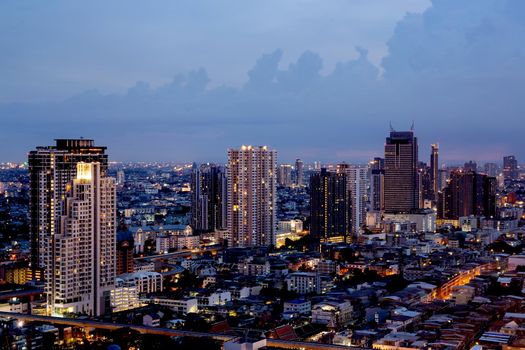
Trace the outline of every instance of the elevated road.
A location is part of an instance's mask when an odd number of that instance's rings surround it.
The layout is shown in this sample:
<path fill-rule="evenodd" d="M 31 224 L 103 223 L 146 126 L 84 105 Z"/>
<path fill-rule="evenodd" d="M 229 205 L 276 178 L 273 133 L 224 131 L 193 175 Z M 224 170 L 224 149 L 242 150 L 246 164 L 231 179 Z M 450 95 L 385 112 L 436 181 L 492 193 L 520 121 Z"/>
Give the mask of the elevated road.
<path fill-rule="evenodd" d="M 160 335 L 172 337 L 205 337 L 224 342 L 238 338 L 237 336 L 203 332 L 198 332 L 179 330 L 167 328 L 158 328 L 136 325 L 101 322 L 90 320 L 44 316 L 4 312 L 0 312 L 0 317 L 5 317 L 12 318 L 26 322 L 37 322 L 51 324 L 97 329 L 114 330 L 125 328 L 131 329 L 143 334 L 147 334 Z M 267 346 L 288 349 L 323 350 L 340 350 L 344 349 L 348 350 L 349 347 L 345 346 L 306 342 L 289 341 L 267 338 Z M 352 348 L 352 350 L 365 350 L 365 348 Z"/>

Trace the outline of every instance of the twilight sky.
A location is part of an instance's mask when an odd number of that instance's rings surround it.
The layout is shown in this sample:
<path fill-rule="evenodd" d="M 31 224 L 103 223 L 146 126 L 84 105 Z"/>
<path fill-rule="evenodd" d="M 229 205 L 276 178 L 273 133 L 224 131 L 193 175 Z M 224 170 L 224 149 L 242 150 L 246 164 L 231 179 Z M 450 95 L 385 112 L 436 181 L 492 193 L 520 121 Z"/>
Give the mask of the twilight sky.
<path fill-rule="evenodd" d="M 420 144 L 420 158 L 427 160 L 429 143 L 440 142 L 442 159 L 450 164 L 470 159 L 500 161 L 503 154 L 515 154 L 521 162 L 525 159 L 525 1 L 521 0 L 293 0 L 236 0 L 138 1 L 132 0 L 27 2 L 7 0 L 0 2 L 0 162 L 25 160 L 27 151 L 38 145 L 51 144 L 54 138 L 85 136 L 108 148 L 112 161 L 225 161 L 227 148 L 247 144 L 266 144 L 278 150 L 280 162 L 294 159 L 361 162 L 382 154 L 390 120 L 396 129 L 407 129 L 413 121 Z"/>

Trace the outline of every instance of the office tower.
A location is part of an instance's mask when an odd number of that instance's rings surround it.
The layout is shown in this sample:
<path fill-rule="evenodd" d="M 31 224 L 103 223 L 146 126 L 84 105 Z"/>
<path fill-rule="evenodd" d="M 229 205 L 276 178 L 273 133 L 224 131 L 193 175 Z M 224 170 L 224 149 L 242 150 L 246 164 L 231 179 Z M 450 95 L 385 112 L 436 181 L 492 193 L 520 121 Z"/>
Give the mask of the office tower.
<path fill-rule="evenodd" d="M 117 172 L 116 177 L 116 183 L 119 185 L 123 185 L 125 182 L 125 174 L 123 170 L 121 169 L 120 168 Z"/>
<path fill-rule="evenodd" d="M 319 161 L 315 161 L 314 164 L 314 170 L 318 171 L 321 170 L 321 162 Z"/>
<path fill-rule="evenodd" d="M 438 144 L 431 144 L 430 167 L 430 178 L 433 198 L 433 202 L 437 200 L 437 196 L 440 189 L 439 182 L 440 184 L 439 173 L 439 148 Z"/>
<path fill-rule="evenodd" d="M 57 139 L 55 146 L 38 147 L 29 153 L 28 160 L 30 183 L 30 206 L 29 210 L 30 218 L 31 262 L 32 268 L 43 267 L 40 251 L 42 238 L 57 233 L 58 228 L 56 222 L 60 215 L 60 204 L 66 194 L 66 185 L 76 177 L 77 163 L 82 162 L 99 162 L 101 174 L 106 175 L 108 160 L 105 153 L 106 147 L 95 146 L 94 141 L 87 139 Z"/>
<path fill-rule="evenodd" d="M 296 159 L 295 166 L 295 182 L 297 186 L 303 186 L 304 184 L 304 164 L 302 160 L 300 159 Z"/>
<path fill-rule="evenodd" d="M 368 169 L 364 167 L 360 167 L 343 163 L 337 165 L 337 172 L 345 174 L 347 179 L 347 190 L 349 193 L 351 215 L 350 216 L 350 224 L 351 222 L 350 231 L 352 233 L 360 233 L 362 227 L 366 222 L 366 211 L 367 189 L 367 181 Z"/>
<path fill-rule="evenodd" d="M 413 131 L 404 131 L 400 132 L 391 130 L 390 136 L 386 138 L 385 151 L 384 199 L 386 212 L 395 213 L 408 212 L 419 208 L 418 183 L 418 148 L 417 139 L 414 135 Z"/>
<path fill-rule="evenodd" d="M 431 169 L 426 163 L 422 162 L 418 162 L 418 189 L 419 207 L 423 208 L 425 204 L 425 201 L 430 202 L 434 200 L 434 194 L 432 186 L 431 175 Z"/>
<path fill-rule="evenodd" d="M 226 213 L 227 207 L 226 197 L 227 193 L 226 176 L 224 169 L 218 165 L 212 164 L 203 164 L 199 166 L 194 166 L 192 174 L 192 203 L 191 210 L 192 216 L 191 221 L 193 229 L 197 232 L 211 232 L 225 229 L 227 225 Z"/>
<path fill-rule="evenodd" d="M 53 315 L 63 315 L 67 313 L 77 313 L 98 316 L 108 311 L 110 307 L 110 291 L 114 287 L 116 258 L 116 189 L 114 179 L 103 175 L 101 163 L 78 163 L 75 178 L 67 184 L 67 190 L 61 203 L 61 212 L 56 221 L 57 229 L 53 235 L 46 235 L 42 242 L 42 255 L 46 270 L 45 290 L 48 312 Z"/>
<path fill-rule="evenodd" d="M 128 231 L 117 232 L 117 238 L 116 261 L 116 275 L 120 275 L 124 273 L 130 273 L 134 272 L 134 260 L 133 255 L 134 245 L 134 241 L 132 233 Z"/>
<path fill-rule="evenodd" d="M 343 172 L 329 172 L 324 167 L 321 171 L 311 175 L 310 180 L 310 213 L 311 220 L 310 229 L 310 234 L 314 237 L 320 239 L 328 239 L 332 237 L 344 237 L 345 241 L 350 231 L 351 210 L 350 205 L 349 192 L 347 188 L 347 175 Z"/>
<path fill-rule="evenodd" d="M 369 194 L 370 202 L 370 209 L 373 211 L 380 211 L 384 210 L 384 159 L 377 157 L 370 163 L 370 196 Z"/>
<path fill-rule="evenodd" d="M 484 168 L 484 170 L 485 174 L 491 177 L 496 177 L 498 174 L 498 167 L 496 163 L 485 163 Z"/>
<path fill-rule="evenodd" d="M 292 177 L 293 169 L 292 165 L 288 164 L 282 164 L 277 167 L 277 184 L 282 187 L 289 187 L 293 184 Z"/>
<path fill-rule="evenodd" d="M 519 172 L 517 160 L 514 156 L 510 155 L 512 156 L 505 156 L 503 159 L 503 173 L 505 180 L 513 180 L 518 179 L 519 175 Z"/>
<path fill-rule="evenodd" d="M 464 167 L 463 168 L 465 172 L 469 172 L 469 171 L 473 172 L 477 172 L 477 163 L 473 161 L 469 161 L 469 162 L 464 163 Z"/>
<path fill-rule="evenodd" d="M 466 172 L 461 170 L 457 170 L 452 172 L 447 185 L 439 196 L 438 211 L 438 219 L 458 220 L 459 217 L 472 215 L 479 216 L 491 217 L 495 216 L 496 210 L 496 179 L 483 174 L 479 174 L 474 172 Z"/>
<path fill-rule="evenodd" d="M 439 191 L 442 191 L 445 187 L 447 184 L 447 183 L 449 176 L 449 171 L 446 169 L 439 169 L 438 172 L 438 181 Z"/>
<path fill-rule="evenodd" d="M 251 246 L 262 246 L 275 245 L 275 231 L 276 221 L 275 217 L 276 183 L 275 175 L 277 152 L 265 146 L 256 147 L 243 145 L 240 149 L 228 149 L 227 193 L 228 203 L 227 227 L 231 238 L 230 245 L 242 247 Z"/>

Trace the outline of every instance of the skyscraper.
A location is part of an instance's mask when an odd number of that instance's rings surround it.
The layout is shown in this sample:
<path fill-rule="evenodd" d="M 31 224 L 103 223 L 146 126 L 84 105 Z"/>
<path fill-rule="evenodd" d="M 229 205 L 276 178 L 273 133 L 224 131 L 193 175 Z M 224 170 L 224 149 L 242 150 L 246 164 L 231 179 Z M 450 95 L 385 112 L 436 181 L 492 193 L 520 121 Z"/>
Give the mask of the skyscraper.
<path fill-rule="evenodd" d="M 304 164 L 302 160 L 300 159 L 296 159 L 295 166 L 295 177 L 296 185 L 299 186 L 303 186 L 304 184 Z"/>
<path fill-rule="evenodd" d="M 472 161 L 466 162 L 465 161 L 464 166 L 463 168 L 465 172 L 477 172 L 477 163 L 471 160 Z"/>
<path fill-rule="evenodd" d="M 467 172 L 460 170 L 456 170 L 451 173 L 448 184 L 440 194 L 438 206 L 438 219 L 457 220 L 459 217 L 472 215 L 490 217 L 494 216 L 496 212 L 496 179 L 483 174 L 479 174 L 471 171 Z"/>
<path fill-rule="evenodd" d="M 314 174 L 310 177 L 310 209 L 311 215 L 310 234 L 319 239 L 329 239 L 333 237 L 344 237 L 345 241 L 350 231 L 350 224 L 351 216 L 349 192 L 347 188 L 347 176 L 345 172 L 329 172 L 324 167 L 321 171 Z"/>
<path fill-rule="evenodd" d="M 511 156 L 505 156 L 503 159 L 503 174 L 505 179 L 512 180 L 518 179 L 519 175 L 519 172 L 517 160 L 512 154 Z"/>
<path fill-rule="evenodd" d="M 384 189 L 385 211 L 393 213 L 408 212 L 419 208 L 418 181 L 418 148 L 417 139 L 414 135 L 413 131 L 404 131 L 400 132 L 392 130 L 389 137 L 386 138 L 385 151 L 385 168 Z"/>
<path fill-rule="evenodd" d="M 380 211 L 384 210 L 384 159 L 376 157 L 370 164 L 370 209 L 373 211 Z"/>
<path fill-rule="evenodd" d="M 430 167 L 430 177 L 432 192 L 434 199 L 432 200 L 437 201 L 437 196 L 440 189 L 439 184 L 440 180 L 439 179 L 439 148 L 438 144 L 431 144 Z"/>
<path fill-rule="evenodd" d="M 351 224 L 350 229 L 350 233 L 359 233 L 363 224 L 366 222 L 366 206 L 367 184 L 367 175 L 368 171 L 367 168 L 343 163 L 337 165 L 337 171 L 346 174 L 347 182 L 347 191 L 349 191 L 350 208 L 351 212 L 350 220 Z"/>
<path fill-rule="evenodd" d="M 240 149 L 228 149 L 228 167 L 227 178 L 228 198 L 227 225 L 231 240 L 230 245 L 243 247 L 250 246 L 266 246 L 275 244 L 275 222 L 276 179 L 275 175 L 277 152 L 265 146 L 256 147 L 243 145 Z"/>
<path fill-rule="evenodd" d="M 484 164 L 484 171 L 486 174 L 487 175 L 491 177 L 496 177 L 498 174 L 498 167 L 496 163 L 492 163 L 490 162 Z"/>
<path fill-rule="evenodd" d="M 54 234 L 43 236 L 41 256 L 45 267 L 45 288 L 48 312 L 53 315 L 62 315 L 68 313 L 78 313 L 96 316 L 104 314 L 110 308 L 110 291 L 114 287 L 116 268 L 116 200 L 115 179 L 104 176 L 101 164 L 78 162 L 75 178 L 66 185 L 66 191 L 60 205 L 61 212 L 56 221 L 57 226 Z"/>
<path fill-rule="evenodd" d="M 288 164 L 280 164 L 277 168 L 277 182 L 279 186 L 284 187 L 289 187 L 293 184 L 292 177 L 293 169 L 292 165 Z"/>
<path fill-rule="evenodd" d="M 61 214 L 61 201 L 66 197 L 66 185 L 76 177 L 78 162 L 98 162 L 102 176 L 106 175 L 108 159 L 105 153 L 106 147 L 95 146 L 94 141 L 87 139 L 57 139 L 55 146 L 38 147 L 29 153 L 28 160 L 30 183 L 30 209 L 31 264 L 33 269 L 44 266 L 41 260 L 42 238 L 57 233 L 58 228 L 57 221 Z"/>
<path fill-rule="evenodd" d="M 226 175 L 223 168 L 214 164 L 203 164 L 194 168 L 192 174 L 192 202 L 191 211 L 192 215 L 191 222 L 192 226 L 196 232 L 209 232 L 226 229 L 227 224 L 226 214 L 227 204 L 226 200 L 227 192 Z"/>

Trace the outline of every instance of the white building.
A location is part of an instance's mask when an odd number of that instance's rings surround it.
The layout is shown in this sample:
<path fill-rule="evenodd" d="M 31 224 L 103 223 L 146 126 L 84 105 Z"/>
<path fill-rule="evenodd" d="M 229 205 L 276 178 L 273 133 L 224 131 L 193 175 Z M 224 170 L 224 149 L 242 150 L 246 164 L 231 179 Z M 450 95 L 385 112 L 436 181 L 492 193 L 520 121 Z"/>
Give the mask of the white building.
<path fill-rule="evenodd" d="M 368 175 L 368 168 L 344 163 L 338 165 L 338 172 L 346 173 L 347 181 L 347 188 L 350 192 L 351 210 L 351 222 L 352 220 L 351 232 L 356 233 L 360 233 L 362 230 L 362 226 L 366 224 L 366 203 L 367 197 Z"/>
<path fill-rule="evenodd" d="M 286 277 L 287 289 L 301 294 L 306 294 L 313 293 L 320 294 L 321 290 L 321 284 L 320 275 L 315 272 L 296 272 L 290 274 Z"/>
<path fill-rule="evenodd" d="M 55 235 L 40 235 L 42 247 L 41 257 L 46 268 L 45 292 L 47 297 L 47 310 L 49 314 L 79 313 L 97 316 L 103 314 L 110 309 L 110 291 L 114 288 L 116 257 L 116 224 L 115 183 L 113 178 L 105 177 L 101 172 L 100 163 L 88 163 L 78 162 L 76 172 L 76 178 L 66 186 L 66 194 L 63 201 L 62 212 L 57 221 L 58 231 Z"/>
<path fill-rule="evenodd" d="M 243 145 L 240 149 L 228 149 L 228 167 L 227 176 L 228 200 L 227 221 L 231 239 L 230 245 L 242 247 L 251 246 L 267 246 L 276 244 L 275 231 L 276 222 L 275 215 L 276 187 L 275 174 L 277 153 L 265 146 L 255 147 Z"/>
<path fill-rule="evenodd" d="M 309 315 L 311 312 L 312 306 L 311 308 L 311 303 L 309 300 L 299 299 L 294 299 L 296 300 L 292 300 L 284 302 L 284 313 L 296 313 L 304 315 Z"/>
<path fill-rule="evenodd" d="M 136 308 L 143 306 L 139 299 L 139 294 L 136 286 L 133 281 L 125 281 L 120 278 L 115 278 L 115 288 L 111 292 L 111 304 L 113 312 L 118 312 Z"/>
<path fill-rule="evenodd" d="M 299 219 L 291 219 L 293 220 L 279 221 L 278 224 L 278 228 L 277 232 L 280 233 L 299 233 L 303 231 L 303 222 Z"/>
<path fill-rule="evenodd" d="M 352 320 L 352 316 L 353 308 L 350 302 L 346 301 L 326 301 L 317 304 L 312 307 L 312 323 L 317 324 L 323 324 L 329 327 L 337 327 L 346 325 Z"/>
<path fill-rule="evenodd" d="M 408 222 L 415 223 L 417 232 L 435 232 L 436 228 L 436 213 L 432 210 L 427 210 L 420 213 L 393 214 L 389 213 L 384 214 L 384 221 L 401 222 Z"/>
<path fill-rule="evenodd" d="M 122 279 L 124 282 L 128 282 L 135 285 L 139 294 L 161 292 L 163 288 L 163 278 L 161 274 L 156 272 L 144 271 L 129 273 L 119 275 L 118 278 Z"/>
<path fill-rule="evenodd" d="M 179 299 L 161 298 L 155 297 L 148 300 L 149 303 L 165 306 L 170 308 L 175 312 L 184 314 L 191 313 L 196 313 L 198 310 L 198 302 L 196 298 L 183 298 Z"/>

